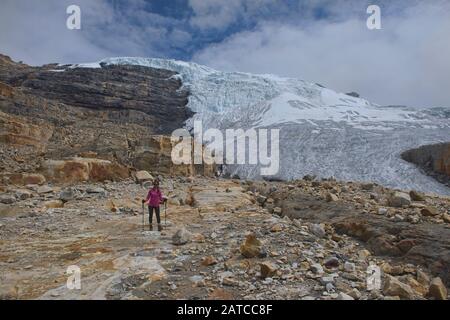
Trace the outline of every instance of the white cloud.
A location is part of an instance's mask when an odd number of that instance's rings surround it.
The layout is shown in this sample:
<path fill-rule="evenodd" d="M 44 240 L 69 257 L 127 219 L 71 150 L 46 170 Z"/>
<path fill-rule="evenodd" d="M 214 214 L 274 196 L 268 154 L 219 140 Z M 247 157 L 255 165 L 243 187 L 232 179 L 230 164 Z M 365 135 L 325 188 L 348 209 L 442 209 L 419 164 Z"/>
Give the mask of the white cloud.
<path fill-rule="evenodd" d="M 100 47 L 83 37 L 83 32 L 78 30 L 67 30 L 66 23 L 67 16 L 66 11 L 67 6 L 72 3 L 68 1 L 60 1 L 56 0 L 35 2 L 16 0 L 3 0 L 1 5 L 0 16 L 0 51 L 11 56 L 17 60 L 21 60 L 33 64 L 77 60 L 79 56 L 95 59 L 107 55 L 108 51 Z M 108 11 L 104 10 L 104 1 L 92 1 L 82 0 L 76 2 L 82 5 L 82 29 L 84 25 L 84 13 L 89 11 L 104 12 L 108 16 Z"/>
<path fill-rule="evenodd" d="M 105 0 L 48 0 L 38 1 L 16 0 L 2 0 L 0 7 L 0 52 L 9 55 L 16 60 L 22 60 L 28 64 L 37 65 L 54 62 L 67 63 L 96 61 L 111 56 L 163 56 L 169 53 L 175 41 L 181 45 L 190 40 L 190 35 L 182 31 L 182 22 L 153 13 L 145 11 L 145 0 L 133 0 L 127 1 L 126 6 L 118 8 L 112 2 Z M 81 30 L 67 30 L 66 25 L 66 8 L 75 2 L 81 9 Z"/>
<path fill-rule="evenodd" d="M 447 88 L 450 84 L 450 8 L 449 3 L 439 2 L 439 6 L 426 3 L 407 8 L 398 15 L 382 16 L 382 30 L 368 31 L 364 18 L 368 16 L 362 15 L 363 19 L 350 19 L 333 22 L 323 20 L 312 22 L 305 26 L 277 23 L 261 23 L 256 30 L 240 32 L 218 44 L 209 46 L 195 55 L 193 60 L 219 69 L 244 71 L 256 73 L 273 73 L 307 80 L 320 83 L 340 91 L 357 91 L 374 102 L 382 104 L 404 104 L 416 106 L 450 106 L 450 92 Z"/>
<path fill-rule="evenodd" d="M 70 63 L 96 61 L 109 56 L 139 56 L 172 57 L 179 53 L 189 52 L 233 26 L 245 29 L 217 44 L 209 45 L 194 55 L 193 60 L 221 69 L 285 75 L 320 83 L 340 91 L 357 91 L 371 101 L 382 104 L 404 104 L 422 106 L 450 105 L 450 41 L 450 2 L 446 0 L 417 1 L 355 0 L 342 1 L 326 0 L 287 2 L 272 0 L 188 0 L 194 15 L 177 19 L 148 12 L 146 0 L 130 0 L 125 3 L 105 0 L 75 0 L 82 10 L 82 31 L 66 29 L 66 7 L 75 2 L 71 0 L 2 0 L 0 6 L 0 53 L 9 54 L 13 59 L 36 65 L 53 62 Z M 365 24 L 367 4 L 377 2 L 382 8 L 382 31 L 369 31 Z M 256 24 L 256 28 L 245 30 Z"/>

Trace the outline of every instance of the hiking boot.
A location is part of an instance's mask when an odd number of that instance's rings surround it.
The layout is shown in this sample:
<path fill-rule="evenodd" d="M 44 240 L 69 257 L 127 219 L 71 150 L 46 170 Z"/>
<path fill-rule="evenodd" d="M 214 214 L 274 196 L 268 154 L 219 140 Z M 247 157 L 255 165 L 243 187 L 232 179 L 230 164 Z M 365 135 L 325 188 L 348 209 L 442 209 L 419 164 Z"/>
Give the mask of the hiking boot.
<path fill-rule="evenodd" d="M 151 224 L 149 224 L 149 230 L 152 231 L 153 229 L 153 225 Z"/>
<path fill-rule="evenodd" d="M 158 224 L 158 231 L 162 231 L 163 229 L 161 224 Z"/>

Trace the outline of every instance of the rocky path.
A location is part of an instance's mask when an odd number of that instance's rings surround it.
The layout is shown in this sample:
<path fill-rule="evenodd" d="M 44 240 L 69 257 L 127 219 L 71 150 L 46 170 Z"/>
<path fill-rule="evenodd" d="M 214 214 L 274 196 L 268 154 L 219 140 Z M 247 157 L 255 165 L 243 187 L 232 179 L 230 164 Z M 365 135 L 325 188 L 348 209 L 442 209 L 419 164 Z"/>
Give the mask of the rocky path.
<path fill-rule="evenodd" d="M 178 178 L 164 183 L 163 188 L 169 196 L 167 219 L 163 232 L 143 230 L 140 199 L 145 195 L 145 189 L 131 181 L 90 185 L 80 185 L 69 188 L 30 187 L 28 196 L 22 196 L 23 200 L 0 206 L 0 296 L 7 299 L 210 299 L 422 299 L 428 294 L 431 276 L 413 264 L 395 265 L 393 261 L 372 256 L 364 246 L 364 242 L 335 232 L 333 226 L 306 219 L 282 218 L 276 209 L 259 205 L 260 195 L 245 182 L 202 178 Z M 383 289 L 367 291 L 367 271 L 370 265 L 376 265 L 385 271 Z M 66 271 L 69 266 L 79 266 L 81 273 L 81 289 L 69 290 L 66 285 L 67 277 Z M 442 285 L 434 283 L 431 287 L 438 289 L 433 296 L 442 295 Z"/>

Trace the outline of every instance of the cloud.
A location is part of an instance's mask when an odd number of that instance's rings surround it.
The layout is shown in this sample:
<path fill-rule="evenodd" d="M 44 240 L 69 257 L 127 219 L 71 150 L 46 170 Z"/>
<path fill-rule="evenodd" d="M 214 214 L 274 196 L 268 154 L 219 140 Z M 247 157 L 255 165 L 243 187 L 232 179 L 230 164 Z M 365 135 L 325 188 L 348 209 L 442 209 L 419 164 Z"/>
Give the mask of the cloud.
<path fill-rule="evenodd" d="M 193 57 L 194 61 L 224 70 L 236 70 L 257 73 L 271 73 L 292 77 L 298 77 L 314 82 L 318 82 L 334 89 L 346 92 L 356 91 L 377 104 L 403 104 L 415 106 L 450 106 L 450 92 L 446 88 L 450 83 L 450 43 L 449 39 L 450 23 L 450 6 L 448 2 L 430 2 L 394 10 L 388 7 L 382 11 L 382 30 L 369 31 L 366 27 L 366 18 L 365 7 L 360 18 L 353 16 L 349 17 L 347 11 L 332 6 L 328 10 L 334 10 L 333 19 L 308 20 L 308 23 L 286 24 L 280 21 L 260 22 L 255 30 L 238 32 L 220 43 L 206 47 Z"/>
<path fill-rule="evenodd" d="M 88 0 L 53 0 L 37 1 L 15 0 L 2 0 L 0 14 L 0 52 L 10 55 L 14 60 L 20 60 L 33 65 L 38 65 L 52 62 L 69 63 L 95 61 L 112 56 L 154 56 L 163 57 L 169 55 L 176 55 L 176 50 L 183 47 L 190 39 L 190 34 L 182 31 L 184 22 L 146 11 L 146 0 L 131 0 L 120 6 L 113 1 L 103 0 L 92 1 Z M 75 2 L 81 9 L 81 30 L 67 30 L 66 25 L 66 8 Z"/>
<path fill-rule="evenodd" d="M 174 58 L 194 61 L 220 69 L 274 74 L 302 78 L 343 92 L 356 91 L 373 102 L 384 104 L 403 104 L 419 106 L 431 106 L 450 105 L 450 91 L 446 89 L 450 83 L 450 40 L 450 3 L 446 0 L 402 0 L 397 1 L 349 0 L 345 1 L 327 0 L 304 1 L 248 0 L 130 0 L 126 1 L 106 0 L 42 0 L 38 1 L 18 0 L 2 0 L 0 7 L 0 52 L 30 64 L 37 65 L 53 62 L 67 63 L 90 62 L 113 56 L 140 56 Z M 366 28 L 366 7 L 373 2 L 382 7 L 382 30 L 370 31 Z M 66 25 L 66 7 L 74 2 L 82 9 L 82 30 L 67 30 Z"/>
<path fill-rule="evenodd" d="M 0 16 L 0 51 L 11 56 L 17 60 L 22 60 L 28 63 L 35 64 L 74 60 L 81 56 L 89 58 L 95 58 L 109 54 L 104 50 L 83 37 L 83 33 L 79 31 L 71 31 L 66 28 L 66 20 L 68 16 L 66 13 L 66 8 L 70 3 L 67 1 L 59 1 L 55 0 L 34 2 L 18 0 L 3 0 L 1 5 Z M 82 3 L 83 7 L 95 10 L 100 7 L 103 1 L 77 1 Z"/>

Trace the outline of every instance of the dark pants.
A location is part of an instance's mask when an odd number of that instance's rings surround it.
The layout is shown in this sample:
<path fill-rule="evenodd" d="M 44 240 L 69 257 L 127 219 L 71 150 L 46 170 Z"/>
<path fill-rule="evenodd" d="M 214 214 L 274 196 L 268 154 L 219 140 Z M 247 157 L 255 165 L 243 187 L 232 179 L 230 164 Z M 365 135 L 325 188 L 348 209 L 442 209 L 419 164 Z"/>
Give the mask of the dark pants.
<path fill-rule="evenodd" d="M 154 210 L 156 215 L 157 221 L 158 225 L 159 224 L 161 223 L 160 214 L 160 207 L 152 207 L 150 206 L 148 207 L 149 211 L 149 223 L 152 224 L 153 216 L 153 212 Z"/>

